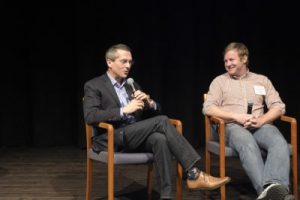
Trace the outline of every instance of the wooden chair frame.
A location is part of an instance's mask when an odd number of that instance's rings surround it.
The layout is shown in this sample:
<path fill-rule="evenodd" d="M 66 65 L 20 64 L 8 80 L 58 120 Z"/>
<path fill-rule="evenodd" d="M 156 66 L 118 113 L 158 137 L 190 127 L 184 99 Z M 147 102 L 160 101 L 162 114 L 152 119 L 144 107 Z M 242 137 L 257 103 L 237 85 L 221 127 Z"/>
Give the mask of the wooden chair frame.
<path fill-rule="evenodd" d="M 108 180 L 108 200 L 114 200 L 114 152 L 114 128 L 110 123 L 98 123 L 98 127 L 102 128 L 107 130 L 108 138 L 108 158 L 107 162 Z M 85 124 L 86 132 L 87 152 L 86 181 L 86 200 L 91 200 L 92 177 L 93 163 L 95 160 L 91 159 L 89 151 L 91 148 L 92 126 Z M 177 164 L 176 171 L 177 175 L 176 180 L 176 200 L 182 200 L 182 167 L 178 162 Z M 153 163 L 148 163 L 147 184 L 147 192 L 149 198 L 152 192 L 152 181 L 153 167 Z M 180 120 L 170 119 L 171 123 L 176 127 L 178 133 L 182 135 L 182 124 Z"/>

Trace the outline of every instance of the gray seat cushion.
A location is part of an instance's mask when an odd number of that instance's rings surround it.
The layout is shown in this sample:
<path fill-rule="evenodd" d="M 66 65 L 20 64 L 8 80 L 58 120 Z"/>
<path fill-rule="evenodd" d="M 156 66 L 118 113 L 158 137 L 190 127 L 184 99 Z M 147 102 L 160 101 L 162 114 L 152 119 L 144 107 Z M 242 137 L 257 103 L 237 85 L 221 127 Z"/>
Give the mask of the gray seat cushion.
<path fill-rule="evenodd" d="M 213 153 L 217 155 L 219 155 L 219 142 L 213 141 L 209 141 L 208 144 L 208 151 Z M 234 157 L 238 156 L 237 152 L 231 148 L 227 146 L 225 146 L 225 155 L 226 157 L 230 157 L 234 156 Z"/>
<path fill-rule="evenodd" d="M 153 162 L 153 154 L 151 153 L 131 153 L 115 152 L 114 155 L 114 164 L 143 164 Z M 101 153 L 96 153 L 91 149 L 89 149 L 89 155 L 91 159 L 107 163 L 108 157 L 108 152 L 104 151 L 99 152 Z"/>

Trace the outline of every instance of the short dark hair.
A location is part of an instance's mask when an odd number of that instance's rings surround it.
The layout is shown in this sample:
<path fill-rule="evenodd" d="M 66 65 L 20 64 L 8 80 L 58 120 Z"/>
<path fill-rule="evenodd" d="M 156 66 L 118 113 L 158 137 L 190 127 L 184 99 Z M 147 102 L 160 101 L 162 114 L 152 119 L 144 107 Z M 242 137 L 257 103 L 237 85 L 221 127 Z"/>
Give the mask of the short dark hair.
<path fill-rule="evenodd" d="M 105 58 L 105 59 L 109 59 L 114 61 L 117 58 L 116 51 L 120 49 L 123 50 L 131 52 L 131 51 L 130 47 L 124 44 L 116 44 L 112 46 L 106 51 Z"/>

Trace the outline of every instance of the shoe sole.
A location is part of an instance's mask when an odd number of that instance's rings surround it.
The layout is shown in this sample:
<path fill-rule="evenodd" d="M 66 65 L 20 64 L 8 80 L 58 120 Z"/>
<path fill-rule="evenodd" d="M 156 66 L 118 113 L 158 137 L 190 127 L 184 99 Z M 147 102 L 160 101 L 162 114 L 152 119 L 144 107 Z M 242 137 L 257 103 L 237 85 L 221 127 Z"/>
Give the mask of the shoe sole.
<path fill-rule="evenodd" d="M 286 195 L 288 195 L 288 191 L 286 189 L 283 185 L 277 185 L 271 188 L 270 189 L 267 193 L 265 197 L 259 200 L 283 200 Z"/>
<path fill-rule="evenodd" d="M 296 200 L 295 197 L 295 196 L 288 194 L 290 195 L 285 196 L 284 200 Z"/>

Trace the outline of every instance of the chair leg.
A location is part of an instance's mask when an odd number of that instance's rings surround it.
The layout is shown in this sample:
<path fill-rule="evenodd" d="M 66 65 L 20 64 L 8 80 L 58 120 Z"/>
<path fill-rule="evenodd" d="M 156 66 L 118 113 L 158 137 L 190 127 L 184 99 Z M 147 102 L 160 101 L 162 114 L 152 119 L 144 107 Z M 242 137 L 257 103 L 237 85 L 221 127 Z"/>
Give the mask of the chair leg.
<path fill-rule="evenodd" d="M 113 163 L 110 167 L 109 163 L 107 166 L 108 168 L 108 200 L 114 200 L 114 165 Z"/>
<path fill-rule="evenodd" d="M 221 186 L 220 189 L 221 200 L 225 200 L 226 198 L 226 190 L 225 185 L 223 186 Z"/>
<path fill-rule="evenodd" d="M 292 156 L 292 168 L 293 184 L 292 182 L 293 186 L 293 194 L 297 200 L 298 198 L 298 174 L 297 167 L 298 169 L 297 164 L 298 166 L 297 161 L 297 155 L 298 154 Z"/>
<path fill-rule="evenodd" d="M 176 200 L 182 200 L 182 178 L 183 174 L 182 176 L 183 172 L 182 167 L 179 163 L 177 163 L 177 167 L 176 170 L 177 168 L 176 172 L 177 170 L 176 183 Z"/>
<path fill-rule="evenodd" d="M 205 172 L 208 174 L 210 174 L 211 162 L 211 157 L 210 153 L 206 148 L 205 150 Z M 203 199 L 210 199 L 209 192 L 207 191 L 205 191 L 205 198 Z"/>
<path fill-rule="evenodd" d="M 208 174 L 210 174 L 210 170 L 211 160 L 211 156 L 208 150 L 205 150 L 205 172 Z"/>
<path fill-rule="evenodd" d="M 91 199 L 91 195 L 92 181 L 92 168 L 93 168 L 92 164 L 93 164 L 91 159 L 87 156 L 87 162 L 86 171 L 87 169 L 86 174 L 86 200 L 90 200 Z"/>
<path fill-rule="evenodd" d="M 152 191 L 152 187 L 153 173 L 153 163 L 149 163 L 151 164 L 148 164 L 147 181 L 147 192 L 148 198 L 151 198 Z"/>
<path fill-rule="evenodd" d="M 219 169 L 220 176 L 221 178 L 225 177 L 225 156 L 220 156 L 219 158 L 219 160 L 220 158 L 219 163 L 220 161 L 219 166 L 220 164 Z M 219 199 L 224 200 L 226 199 L 226 186 L 224 185 L 220 187 L 220 194 L 221 198 Z"/>

